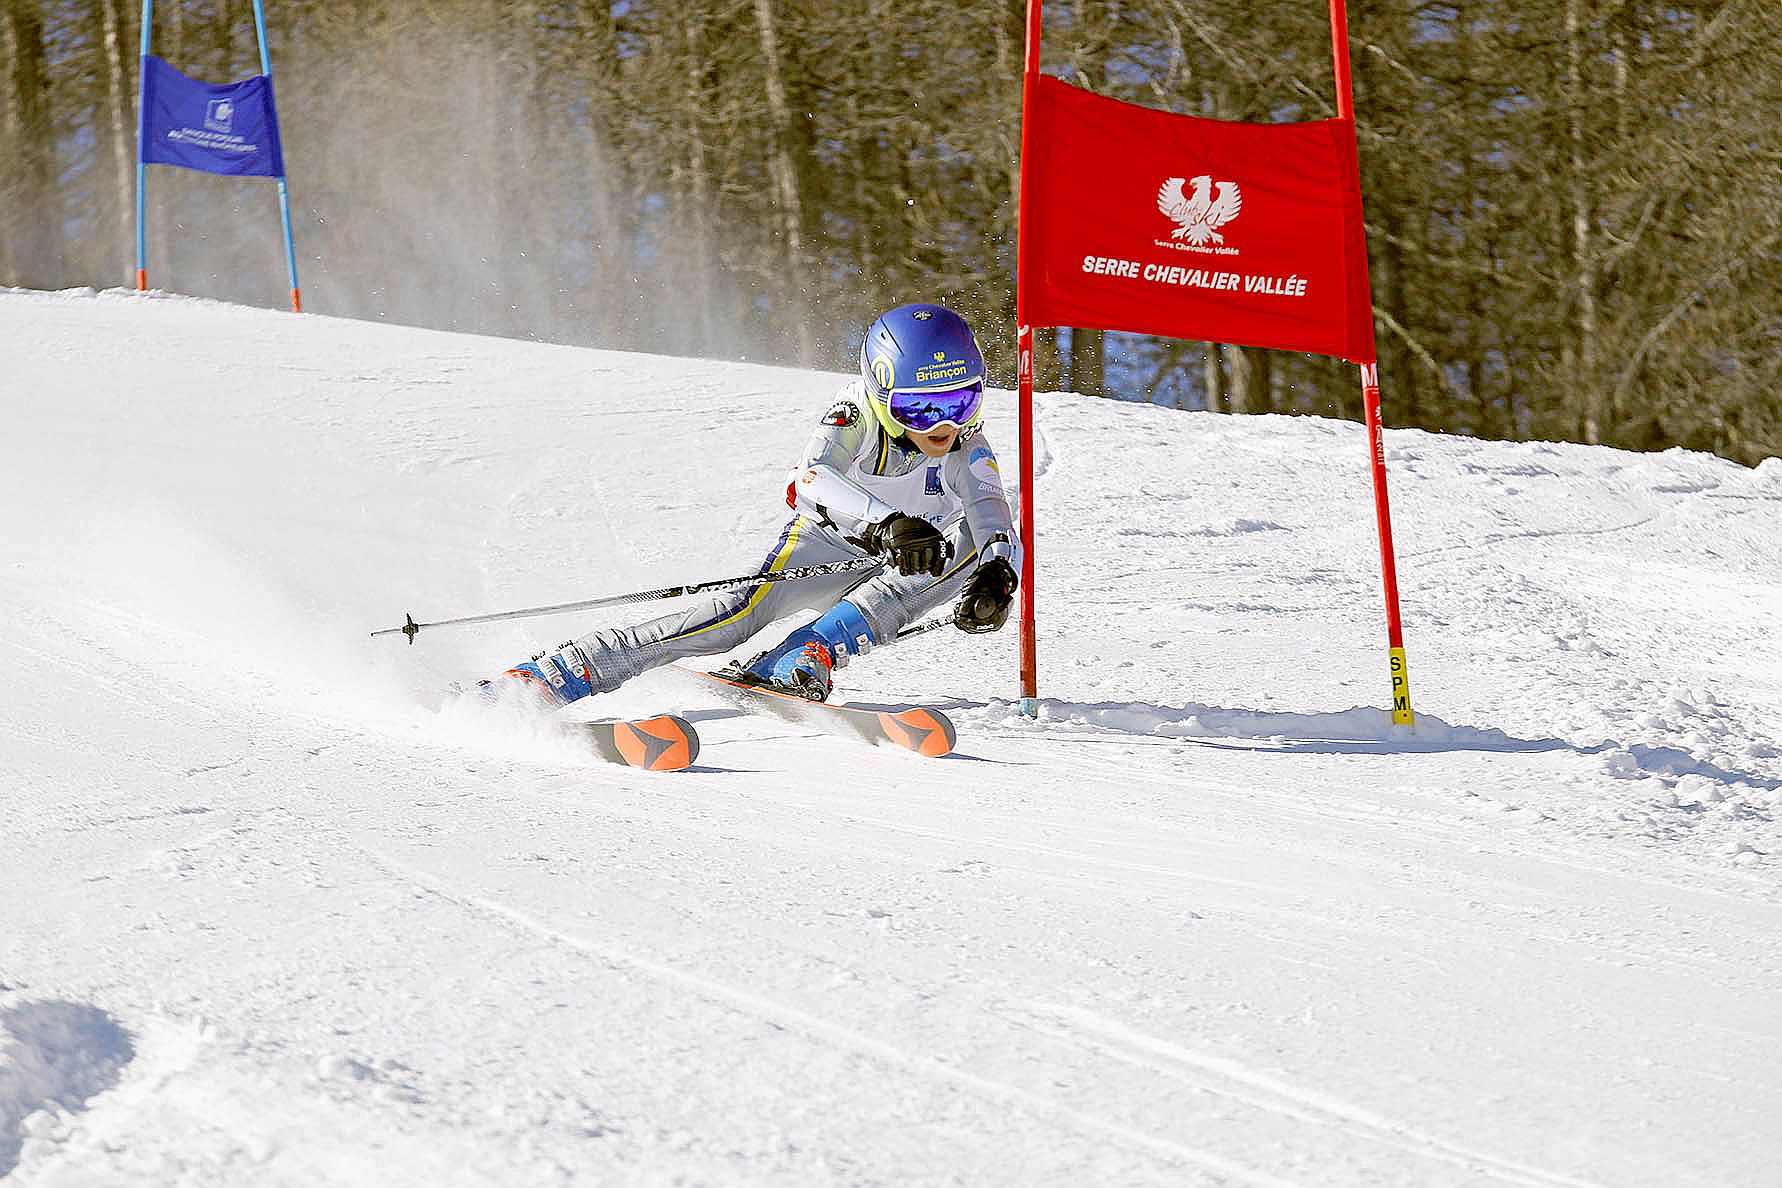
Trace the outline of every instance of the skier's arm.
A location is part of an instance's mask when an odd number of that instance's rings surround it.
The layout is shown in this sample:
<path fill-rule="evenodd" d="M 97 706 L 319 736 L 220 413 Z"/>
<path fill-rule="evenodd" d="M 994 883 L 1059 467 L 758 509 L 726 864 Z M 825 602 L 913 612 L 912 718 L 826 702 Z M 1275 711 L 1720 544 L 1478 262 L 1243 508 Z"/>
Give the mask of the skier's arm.
<path fill-rule="evenodd" d="M 897 514 L 898 510 L 845 477 L 857 458 L 874 443 L 879 430 L 871 418 L 850 401 L 840 401 L 828 412 L 808 443 L 800 467 L 790 475 L 788 493 L 795 509 L 829 520 L 848 534 L 856 534 Z"/>
<path fill-rule="evenodd" d="M 978 435 L 948 456 L 953 490 L 958 492 L 963 502 L 966 521 L 979 552 L 979 566 L 999 557 L 1018 572 L 1020 565 L 1019 538 L 993 450 L 982 436 Z"/>
<path fill-rule="evenodd" d="M 897 509 L 850 481 L 834 466 L 825 462 L 817 462 L 796 473 L 793 482 L 797 509 L 828 519 L 847 534 L 854 535 L 897 514 Z"/>
<path fill-rule="evenodd" d="M 964 502 L 967 524 L 978 547 L 977 564 L 962 589 L 952 617 L 956 628 L 972 634 L 999 630 L 1006 621 L 1019 580 L 1020 551 L 1012 515 L 1002 484 L 994 453 L 987 441 L 980 437 L 969 441 L 948 457 L 955 463 L 954 486 Z"/>

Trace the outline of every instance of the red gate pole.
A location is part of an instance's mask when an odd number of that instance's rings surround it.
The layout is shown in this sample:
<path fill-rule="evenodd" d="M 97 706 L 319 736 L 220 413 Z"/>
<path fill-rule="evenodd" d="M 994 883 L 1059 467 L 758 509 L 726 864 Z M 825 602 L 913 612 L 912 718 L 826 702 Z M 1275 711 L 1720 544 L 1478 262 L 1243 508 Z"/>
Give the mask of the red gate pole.
<path fill-rule="evenodd" d="M 1028 0 L 1023 88 L 1021 157 L 1017 217 L 1018 428 L 1021 454 L 1020 490 L 1020 532 L 1022 548 L 1020 646 L 1021 713 L 1030 718 L 1037 717 L 1037 639 L 1035 585 L 1035 503 L 1033 371 L 1033 329 L 1026 319 L 1022 291 L 1031 277 L 1029 240 L 1024 232 L 1026 219 L 1027 170 L 1035 149 L 1030 113 L 1034 84 L 1039 73 L 1042 11 L 1042 0 Z"/>
<path fill-rule="evenodd" d="M 1033 332 L 1031 326 L 1021 325 L 1018 329 L 1018 413 L 1021 454 L 1019 528 L 1022 546 L 1020 647 L 1021 712 L 1029 718 L 1037 717 L 1037 635 L 1035 602 L 1034 421 L 1033 398 Z"/>
<path fill-rule="evenodd" d="M 1398 586 L 1389 508 L 1377 360 L 1359 364 L 1370 457 L 1389 640 L 1389 665 L 1393 703 L 1392 717 L 1395 724 L 1414 725 L 1398 595 Z M 1339 118 L 1354 122 L 1354 114 L 1345 0 L 1329 0 Z"/>

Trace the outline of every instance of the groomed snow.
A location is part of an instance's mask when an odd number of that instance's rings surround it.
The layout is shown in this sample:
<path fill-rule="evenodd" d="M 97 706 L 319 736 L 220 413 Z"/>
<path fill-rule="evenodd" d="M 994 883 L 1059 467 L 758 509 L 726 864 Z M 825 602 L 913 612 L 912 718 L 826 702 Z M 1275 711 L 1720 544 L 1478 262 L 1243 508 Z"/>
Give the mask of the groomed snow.
<path fill-rule="evenodd" d="M 939 699 L 960 725 L 960 754 L 930 762 L 727 712 L 684 678 L 656 673 L 584 712 L 685 712 L 706 740 L 697 770 L 657 776 L 592 762 L 547 733 L 438 709 L 440 693 L 586 628 L 583 616 L 372 640 L 374 628 L 748 572 L 783 522 L 783 477 L 842 376 L 546 346 L 119 293 L 0 291 L 0 661 L 0 1178 L 29 1188 L 538 1185 L 1775 1186 L 1782 1161 L 1782 592 L 1782 460 L 1749 471 L 1712 456 L 1386 434 L 1417 730 L 1390 727 L 1377 554 L 1362 429 L 1316 418 L 1229 418 L 1057 394 L 1040 397 L 1041 717 L 1014 713 L 1014 637 L 932 633 L 842 671 L 844 696 Z M 1014 476 L 1013 398 L 993 398 L 990 435 Z"/>

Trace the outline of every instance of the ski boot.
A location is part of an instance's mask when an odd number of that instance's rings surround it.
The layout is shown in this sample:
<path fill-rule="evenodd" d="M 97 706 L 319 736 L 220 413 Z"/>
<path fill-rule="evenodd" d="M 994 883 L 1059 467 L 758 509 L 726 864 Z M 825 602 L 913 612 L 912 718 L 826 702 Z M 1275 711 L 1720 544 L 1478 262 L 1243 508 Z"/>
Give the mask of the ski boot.
<path fill-rule="evenodd" d="M 479 681 L 478 692 L 491 701 L 501 701 L 518 692 L 521 700 L 546 712 L 552 712 L 595 692 L 592 667 L 578 646 L 571 641 L 554 652 L 541 653 L 511 668 L 495 679 Z"/>
<path fill-rule="evenodd" d="M 826 702 L 833 689 L 834 656 L 827 645 L 814 640 L 804 644 L 799 654 L 787 664 L 776 665 L 774 679 L 787 685 L 799 695 L 810 701 Z"/>
<path fill-rule="evenodd" d="M 790 635 L 779 646 L 759 656 L 741 668 L 741 679 L 748 683 L 768 685 L 812 701 L 826 701 L 833 691 L 833 668 L 844 666 L 851 655 L 865 654 L 876 642 L 871 628 L 855 604 L 845 600 L 821 617 Z"/>

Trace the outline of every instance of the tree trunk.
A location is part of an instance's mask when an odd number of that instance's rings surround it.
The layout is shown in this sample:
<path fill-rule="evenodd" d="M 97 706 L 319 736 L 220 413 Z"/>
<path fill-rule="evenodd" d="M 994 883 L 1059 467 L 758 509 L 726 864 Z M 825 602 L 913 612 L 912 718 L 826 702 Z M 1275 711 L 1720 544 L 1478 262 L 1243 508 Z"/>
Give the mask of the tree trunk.
<path fill-rule="evenodd" d="M 540 0 L 510 0 L 503 6 L 499 34 L 507 50 L 497 64 L 497 101 L 504 117 L 498 129 L 496 168 L 488 187 L 494 199 L 488 237 L 496 257 L 490 274 L 495 283 L 492 323 L 496 333 L 516 337 L 549 336 L 551 312 L 537 297 L 537 280 L 542 264 L 541 246 L 547 237 L 538 224 L 541 208 L 535 203 L 504 204 L 499 193 L 509 185 L 532 191 L 550 183 L 543 166 L 544 148 L 542 130 L 547 127 L 538 31 L 540 27 Z"/>
<path fill-rule="evenodd" d="M 1228 386 L 1228 410 L 1234 414 L 1247 414 L 1253 412 L 1253 374 L 1252 361 L 1246 349 L 1240 346 L 1226 345 L 1221 348 Z"/>
<path fill-rule="evenodd" d="M 854 208 L 855 235 L 854 250 L 859 264 L 860 286 L 857 296 L 862 317 L 868 316 L 866 311 L 878 312 L 884 287 L 884 254 L 881 250 L 879 226 L 875 213 L 874 179 L 878 176 L 877 146 L 871 134 L 864 132 L 857 96 L 849 95 L 849 126 L 855 132 L 851 184 L 851 196 Z"/>
<path fill-rule="evenodd" d="M 0 80 L 0 157 L 11 166 L 0 173 L 0 284 L 47 285 L 57 283 L 50 261 L 56 202 L 52 164 L 53 143 L 48 108 L 48 72 L 42 24 L 34 4 L 9 3 L 0 15 L 0 50 L 8 69 Z"/>
<path fill-rule="evenodd" d="M 1251 411 L 1259 415 L 1275 412 L 1274 386 L 1275 382 L 1274 352 L 1258 348 L 1245 348 L 1250 359 L 1253 373 L 1251 399 Z"/>
<path fill-rule="evenodd" d="M 995 235 L 1002 243 L 1017 243 L 1019 232 L 1021 145 L 1025 70 L 1023 5 L 1012 0 L 999 0 L 992 24 L 994 32 L 994 75 L 1003 106 L 995 119 L 1006 181 L 996 203 L 997 217 Z M 1011 315 L 1020 312 L 1011 306 L 1008 311 Z"/>
<path fill-rule="evenodd" d="M 1215 412 L 1227 412 L 1231 411 L 1226 399 L 1226 390 L 1220 357 L 1221 345 L 1209 342 L 1204 344 L 1202 359 L 1202 371 L 1206 409 Z"/>
<path fill-rule="evenodd" d="M 115 173 L 115 208 L 119 238 L 111 248 L 122 260 L 125 285 L 134 284 L 134 256 L 126 247 L 133 241 L 134 184 L 133 105 L 130 100 L 121 41 L 129 34 L 122 11 L 122 0 L 99 0 L 106 79 L 106 117 Z"/>
<path fill-rule="evenodd" d="M 1011 97 L 1015 118 L 1008 121 L 1010 142 L 1007 157 L 1007 209 L 1012 213 L 1007 227 L 1012 237 L 1015 229 L 1020 190 L 1020 131 L 1018 127 L 1022 111 L 1025 70 L 1024 37 L 1025 27 L 1021 17 L 1021 5 L 1006 3 L 1000 6 L 1006 17 L 994 22 L 995 36 L 994 56 L 995 74 L 1003 94 Z"/>
<path fill-rule="evenodd" d="M 217 11 L 215 28 L 215 52 L 217 56 L 216 77 L 207 81 L 223 82 L 231 81 L 236 77 L 234 64 L 237 15 L 234 0 L 217 0 Z"/>
<path fill-rule="evenodd" d="M 1105 390 L 1104 331 L 1072 328 L 1069 363 L 1070 371 L 1070 385 L 1073 391 L 1089 396 L 1104 396 Z"/>
<path fill-rule="evenodd" d="M 692 307 L 689 320 L 690 352 L 698 356 L 714 351 L 712 270 L 717 266 L 711 231 L 713 196 L 703 125 L 706 104 L 703 79 L 705 67 L 704 27 L 701 17 L 689 13 L 684 24 L 686 61 L 683 123 L 686 151 L 686 179 L 682 220 L 688 239 L 688 300 Z"/>
<path fill-rule="evenodd" d="M 1403 253 L 1398 245 L 1405 231 L 1397 203 L 1387 201 L 1377 204 L 1385 233 L 1379 237 L 1373 256 L 1381 273 L 1372 285 L 1387 310 L 1400 326 L 1410 327 L 1418 321 L 1407 298 Z M 1425 406 L 1422 390 L 1422 364 L 1396 336 L 1388 336 L 1382 355 L 1383 370 L 1395 377 L 1395 402 L 1399 415 L 1396 423 L 1409 426 L 1428 426 L 1440 423 Z"/>
<path fill-rule="evenodd" d="M 785 83 L 774 0 L 752 0 L 762 50 L 770 128 L 769 171 L 773 181 L 785 272 L 780 289 L 786 297 L 784 315 L 791 320 L 798 362 L 807 367 L 816 365 L 816 344 L 807 301 L 802 287 L 806 273 L 806 256 L 803 240 L 803 214 L 800 188 L 791 153 L 791 117 Z"/>
<path fill-rule="evenodd" d="M 1408 331 L 1416 322 L 1407 299 L 1405 254 L 1400 247 L 1408 230 L 1401 213 L 1405 204 L 1397 192 L 1391 155 L 1364 154 L 1363 160 L 1369 167 L 1363 181 L 1369 221 L 1378 223 L 1381 233 L 1368 242 L 1370 284 L 1375 304 Z M 1399 424 L 1423 424 L 1424 412 L 1420 389 L 1421 364 L 1398 336 L 1388 336 L 1377 345 L 1378 360 L 1382 374 L 1393 376 L 1393 401 Z M 1357 113 L 1371 111 L 1376 105 L 1392 101 L 1395 76 L 1384 54 L 1362 53 L 1354 73 L 1354 97 Z M 1382 10 L 1363 18 L 1385 24 L 1392 19 Z"/>
<path fill-rule="evenodd" d="M 1580 402 L 1579 434 L 1587 444 L 1600 444 L 1603 431 L 1603 410 L 1596 364 L 1598 327 L 1592 205 L 1589 179 L 1586 175 L 1585 108 L 1583 65 L 1585 51 L 1581 0 L 1565 0 L 1565 27 L 1567 58 L 1568 123 L 1574 314 L 1574 341 L 1569 378 L 1574 399 Z"/>
<path fill-rule="evenodd" d="M 1033 331 L 1034 345 L 1034 355 L 1033 362 L 1035 391 L 1058 391 L 1062 386 L 1062 361 L 1058 343 L 1057 329 L 1052 327 L 1034 327 Z"/>
<path fill-rule="evenodd" d="M 592 181 L 591 256 L 594 271 L 590 283 L 580 291 L 582 299 L 593 312 L 592 323 L 598 327 L 596 341 L 604 345 L 638 347 L 644 345 L 635 331 L 636 307 L 621 296 L 621 279 L 632 274 L 636 227 L 629 201 L 632 167 L 625 153 L 626 141 L 614 112 L 621 108 L 622 79 L 619 70 L 618 35 L 608 2 L 592 0 L 580 6 L 577 31 L 583 47 L 578 59 L 586 66 L 589 136 L 586 172 Z"/>

